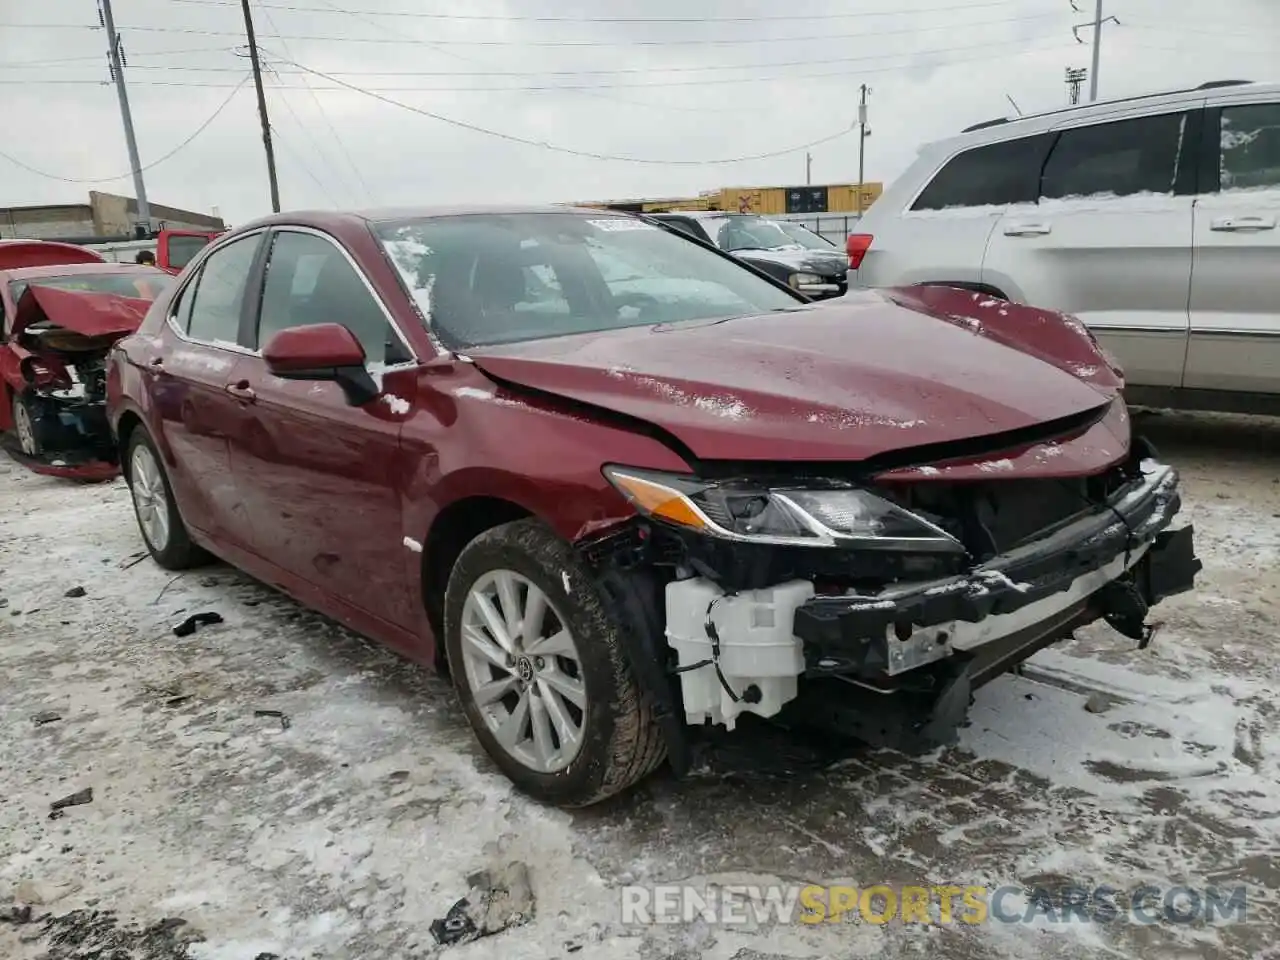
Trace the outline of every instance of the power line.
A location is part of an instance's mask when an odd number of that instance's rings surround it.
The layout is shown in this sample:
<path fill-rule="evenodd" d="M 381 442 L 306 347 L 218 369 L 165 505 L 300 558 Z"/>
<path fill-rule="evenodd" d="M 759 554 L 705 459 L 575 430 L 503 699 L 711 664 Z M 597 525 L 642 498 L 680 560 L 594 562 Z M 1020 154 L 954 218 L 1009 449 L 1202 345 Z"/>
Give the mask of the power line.
<path fill-rule="evenodd" d="M 658 17 L 580 17 L 490 14 L 464 14 L 341 8 L 331 5 L 326 8 L 297 4 L 259 3 L 262 8 L 301 12 L 312 12 L 438 20 L 569 23 L 612 23 L 617 24 L 670 23 L 674 24 L 787 21 L 824 21 L 898 16 L 951 11 L 970 11 L 974 9 L 1010 6 L 1009 0 L 986 0 L 982 2 L 951 4 L 942 6 L 832 14 L 788 14 L 766 15 Z M 207 6 L 233 6 L 232 0 L 171 0 L 171 2 Z"/>
<path fill-rule="evenodd" d="M 739 157 L 691 160 L 670 160 L 601 153 L 566 147 L 545 141 L 539 141 L 461 120 L 408 104 L 374 91 L 365 89 L 294 61 L 285 61 L 306 72 L 351 91 L 416 114 L 456 127 L 507 141 L 569 155 L 592 159 L 650 165 L 693 166 L 702 165 L 722 165 L 766 159 L 796 153 L 837 139 L 849 134 L 852 126 L 808 142 L 783 149 Z"/>
<path fill-rule="evenodd" d="M 162 156 L 138 168 L 138 172 L 147 171 L 165 162 L 189 145 L 207 129 L 227 107 L 251 77 L 246 75 L 211 115 L 188 137 Z M 31 166 L 7 153 L 0 151 L 0 156 L 30 173 L 48 179 L 66 183 L 81 184 L 103 183 L 127 179 L 133 175 L 133 170 L 118 176 L 94 178 L 70 178 L 48 173 Z"/>
<path fill-rule="evenodd" d="M 948 31 L 1048 19 L 1062 19 L 1061 13 L 1051 13 L 984 21 L 968 21 L 964 23 L 922 27 L 916 26 L 891 30 L 880 30 L 871 36 L 865 32 L 800 36 L 701 39 L 681 38 L 658 40 L 603 41 L 599 40 L 505 40 L 483 39 L 434 39 L 426 41 L 419 38 L 397 37 L 366 38 L 291 34 L 281 35 L 280 39 L 316 42 L 449 46 L 580 48 L 711 45 L 720 46 L 849 40 L 867 41 L 890 35 L 914 35 L 927 32 Z M 128 30 L 169 34 L 233 37 L 241 37 L 241 33 L 197 28 L 147 26 L 132 25 Z"/>
<path fill-rule="evenodd" d="M 974 62 L 990 62 L 989 43 L 956 49 L 982 50 L 986 52 L 977 56 L 945 59 L 922 64 L 912 63 L 860 68 L 855 71 L 846 70 L 792 73 L 768 76 L 694 78 L 685 80 L 642 82 L 592 82 L 588 84 L 530 84 L 499 86 L 456 85 L 376 87 L 381 92 L 475 92 L 479 93 L 579 91 L 609 89 L 658 89 L 733 84 L 793 82 L 797 80 L 843 78 L 902 72 L 921 67 L 938 68 Z M 136 81 L 132 84 L 166 87 L 226 88 L 229 84 L 210 81 Z M 1052 43 L 1026 48 L 1004 56 L 1008 58 L 1077 48 L 1059 40 Z M 102 81 L 81 79 L 55 79 L 28 81 L 0 79 L 0 84 L 47 84 L 102 85 Z M 441 71 L 389 75 L 430 76 L 468 76 L 505 75 Z M 342 90 L 342 86 L 312 87 L 319 92 Z M 943 51 L 923 51 L 917 54 L 901 54 L 896 56 L 917 58 L 922 55 Z M 278 85 L 276 89 L 303 90 L 303 86 Z M 374 75 L 348 72 L 334 72 L 332 76 Z M 705 69 L 754 69 L 751 65 Z M 296 75 L 298 70 L 279 70 L 280 75 Z M 507 76 L 525 76 L 512 73 Z M 651 72 L 640 70 L 630 73 Z"/>
<path fill-rule="evenodd" d="M 102 57 L 99 55 L 83 56 L 24 61 L 12 61 L 0 62 L 0 69 L 19 68 L 38 66 L 60 65 L 68 63 L 85 62 L 101 63 Z M 225 52 L 230 48 L 224 47 L 206 47 L 192 49 L 146 52 L 130 52 L 130 59 L 135 61 L 138 56 L 150 57 L 155 56 L 187 55 L 195 53 L 218 52 Z"/>
<path fill-rule="evenodd" d="M 584 97 L 665 112 L 704 112 L 701 108 L 678 105 L 657 105 L 599 92 L 598 90 L 580 89 L 573 92 Z M 487 75 L 492 73 L 495 68 L 488 61 L 443 47 L 433 45 L 428 41 L 422 41 L 426 46 L 451 59 L 484 67 Z M 352 18 L 371 27 L 379 32 L 396 35 L 393 28 L 350 11 L 344 11 L 330 0 L 320 0 L 330 9 L 335 12 L 345 12 Z M 723 108 L 719 112 L 745 112 L 743 107 Z"/>
<path fill-rule="evenodd" d="M 329 117 L 326 109 L 306 78 L 304 76 L 303 83 L 329 131 L 355 176 L 367 203 L 373 203 L 373 197 L 368 185 L 340 135 Z M 271 29 L 280 41 L 282 48 L 287 55 L 293 56 L 284 39 L 280 37 L 279 28 L 269 11 L 268 6 L 260 2 L 256 5 L 261 9 Z M 298 119 L 287 101 L 288 97 L 282 94 L 280 98 L 294 118 Z M 346 178 L 344 174 L 341 178 L 345 185 Z M 317 141 L 317 149 L 319 153 L 319 145 Z"/>
<path fill-rule="evenodd" d="M 818 66 L 855 63 L 873 63 L 890 59 L 910 58 L 914 60 L 934 54 L 983 50 L 988 54 L 984 59 L 989 59 L 990 42 L 897 53 L 886 53 L 863 56 L 793 60 L 683 67 L 639 67 L 596 69 L 511 71 L 507 70 L 447 71 L 418 70 L 400 71 L 332 71 L 334 76 L 419 77 L 540 77 L 613 76 L 664 73 L 694 73 Z M 150 65 L 144 69 L 201 72 L 225 72 L 233 68 L 214 67 L 208 68 L 182 66 Z M 1056 40 L 1055 46 L 1061 46 L 1063 42 L 1054 36 L 1028 38 L 1032 41 Z M 746 82 L 752 78 L 733 78 L 728 82 Z M 658 87 L 661 83 L 645 84 Z M 710 80 L 694 82 L 716 82 Z"/>
<path fill-rule="evenodd" d="M 299 153 L 295 152 L 285 139 L 281 136 L 277 127 L 272 123 L 271 128 L 275 141 L 285 148 L 285 151 L 320 189 L 332 206 L 338 207 L 339 205 L 334 197 L 327 188 L 305 162 Z"/>

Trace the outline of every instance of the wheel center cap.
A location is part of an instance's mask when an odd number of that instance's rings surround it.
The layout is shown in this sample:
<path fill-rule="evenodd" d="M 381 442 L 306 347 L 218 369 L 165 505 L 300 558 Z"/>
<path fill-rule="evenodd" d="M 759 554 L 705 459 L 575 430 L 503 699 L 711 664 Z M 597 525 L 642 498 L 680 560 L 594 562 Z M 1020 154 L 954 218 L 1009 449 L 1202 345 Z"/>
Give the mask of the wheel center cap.
<path fill-rule="evenodd" d="M 534 675 L 534 666 L 531 660 L 527 657 L 520 657 L 516 662 L 515 668 L 517 675 L 521 681 L 527 683 L 532 682 Z"/>

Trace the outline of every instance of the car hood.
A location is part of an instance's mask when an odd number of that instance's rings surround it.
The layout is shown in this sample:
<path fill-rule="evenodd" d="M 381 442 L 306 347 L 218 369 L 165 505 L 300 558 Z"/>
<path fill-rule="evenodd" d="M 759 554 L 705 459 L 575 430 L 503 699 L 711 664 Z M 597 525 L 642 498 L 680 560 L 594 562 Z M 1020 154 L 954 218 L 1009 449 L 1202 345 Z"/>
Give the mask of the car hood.
<path fill-rule="evenodd" d="M 151 304 L 148 299 L 126 297 L 108 293 L 64 290 L 32 282 L 18 301 L 13 330 L 15 336 L 34 324 L 47 321 L 57 326 L 89 337 L 124 336 L 137 330 Z"/>
<path fill-rule="evenodd" d="M 848 257 L 833 249 L 830 253 L 802 248 L 787 248 L 775 250 L 743 250 L 731 254 L 743 260 L 779 264 L 790 268 L 795 271 L 803 271 L 812 272 L 822 276 L 845 273 L 848 268 Z"/>
<path fill-rule="evenodd" d="M 1009 304 L 1004 317 L 993 316 L 990 329 L 958 312 L 974 302 L 964 292 L 950 291 L 956 315 L 940 314 L 907 293 L 860 291 L 843 298 L 770 315 L 619 330 L 479 348 L 470 354 L 477 367 L 497 381 L 563 397 L 658 426 L 701 460 L 859 461 L 894 451 L 977 439 L 1100 414 L 1115 394 L 1119 383 L 1088 338 L 1059 317 L 1060 332 L 1041 338 L 1057 355 L 1035 356 L 1019 348 L 1013 335 L 998 336 L 1005 326 L 1016 331 L 1022 309 Z M 1092 362 L 1073 370 L 1082 357 Z"/>

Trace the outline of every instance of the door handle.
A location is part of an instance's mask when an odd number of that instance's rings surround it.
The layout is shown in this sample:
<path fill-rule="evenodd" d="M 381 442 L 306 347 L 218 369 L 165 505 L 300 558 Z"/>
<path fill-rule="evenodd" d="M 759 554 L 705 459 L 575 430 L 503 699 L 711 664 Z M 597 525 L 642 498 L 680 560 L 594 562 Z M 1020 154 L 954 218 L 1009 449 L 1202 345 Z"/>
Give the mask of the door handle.
<path fill-rule="evenodd" d="M 1051 225 L 1046 223 L 1012 223 L 1004 227 L 1004 235 L 1013 237 L 1040 236 L 1050 234 L 1052 229 Z"/>
<path fill-rule="evenodd" d="M 256 394 L 247 381 L 240 381 L 234 384 L 229 384 L 224 387 L 225 391 L 240 401 L 247 403 L 253 403 L 256 399 Z"/>
<path fill-rule="evenodd" d="M 1215 219 L 1211 222 L 1211 230 L 1222 232 L 1240 232 L 1272 230 L 1276 228 L 1277 221 L 1275 216 L 1241 216 L 1239 217 L 1223 217 Z"/>

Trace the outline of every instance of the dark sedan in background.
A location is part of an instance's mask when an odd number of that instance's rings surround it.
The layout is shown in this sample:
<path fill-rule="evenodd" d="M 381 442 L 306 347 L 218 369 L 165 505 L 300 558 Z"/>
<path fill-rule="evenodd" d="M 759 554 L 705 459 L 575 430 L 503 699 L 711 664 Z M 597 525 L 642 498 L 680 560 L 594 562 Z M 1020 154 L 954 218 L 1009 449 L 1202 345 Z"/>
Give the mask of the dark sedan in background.
<path fill-rule="evenodd" d="M 651 219 L 669 225 L 718 248 L 781 281 L 811 299 L 825 299 L 843 296 L 847 291 L 848 258 L 846 254 L 798 224 L 784 224 L 756 214 L 733 214 L 720 211 L 673 211 L 648 215 Z M 790 227 L 803 232 L 811 239 L 804 243 Z"/>

